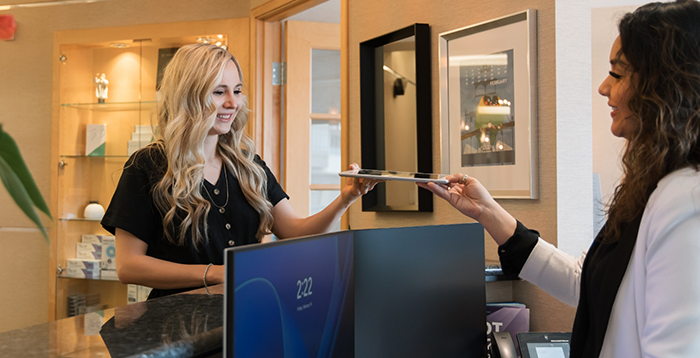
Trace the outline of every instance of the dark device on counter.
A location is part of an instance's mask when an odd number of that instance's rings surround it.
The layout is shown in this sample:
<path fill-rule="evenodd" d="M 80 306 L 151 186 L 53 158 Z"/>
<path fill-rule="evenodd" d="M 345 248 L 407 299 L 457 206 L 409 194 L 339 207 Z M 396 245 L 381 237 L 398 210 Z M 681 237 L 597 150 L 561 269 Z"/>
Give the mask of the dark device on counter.
<path fill-rule="evenodd" d="M 486 335 L 484 261 L 484 229 L 478 223 L 344 231 L 262 244 L 225 249 L 224 358 L 285 356 L 327 358 L 360 357 L 364 358 L 405 357 L 447 357 L 484 356 Z"/>
<path fill-rule="evenodd" d="M 518 354 L 517 354 L 511 334 L 506 331 L 501 332 L 494 332 L 492 333 L 490 349 L 491 349 L 491 358 L 518 358 Z"/>
<path fill-rule="evenodd" d="M 526 333 L 518 333 L 517 338 L 519 343 L 521 356 L 523 358 L 541 358 L 545 357 L 552 358 L 570 358 L 570 346 L 571 332 L 528 332 Z"/>

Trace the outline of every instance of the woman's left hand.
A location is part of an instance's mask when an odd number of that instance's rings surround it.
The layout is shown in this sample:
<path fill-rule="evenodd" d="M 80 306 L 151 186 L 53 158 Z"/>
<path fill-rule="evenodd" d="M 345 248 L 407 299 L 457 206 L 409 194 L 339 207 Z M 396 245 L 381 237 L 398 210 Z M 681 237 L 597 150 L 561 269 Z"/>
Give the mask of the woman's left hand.
<path fill-rule="evenodd" d="M 378 182 L 384 182 L 384 180 L 379 180 L 363 178 L 356 178 L 348 177 L 346 181 L 346 185 L 341 191 L 341 196 L 346 203 L 353 203 L 356 199 L 372 190 Z M 357 173 L 360 169 L 359 165 L 355 163 L 350 165 L 349 170 L 355 173 Z"/>

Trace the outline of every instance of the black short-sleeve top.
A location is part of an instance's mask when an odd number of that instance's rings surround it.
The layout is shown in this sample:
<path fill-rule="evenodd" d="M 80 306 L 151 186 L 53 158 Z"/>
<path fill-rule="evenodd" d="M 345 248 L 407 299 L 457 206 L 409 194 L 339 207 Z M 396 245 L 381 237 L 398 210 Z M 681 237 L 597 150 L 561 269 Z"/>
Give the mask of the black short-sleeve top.
<path fill-rule="evenodd" d="M 188 239 L 185 245 L 181 246 L 169 242 L 164 236 L 162 216 L 153 201 L 152 189 L 162 178 L 167 167 L 167 161 L 164 153 L 156 147 L 148 147 L 136 152 L 125 164 L 123 172 L 112 199 L 101 222 L 102 226 L 113 235 L 117 227 L 128 232 L 148 244 L 147 255 L 159 259 L 182 264 L 206 264 L 223 265 L 223 250 L 228 247 L 246 245 L 258 242 L 255 236 L 259 225 L 259 214 L 247 201 L 241 189 L 237 178 L 223 165 L 216 185 L 204 180 L 201 191 L 203 197 L 213 202 L 207 218 L 209 240 L 197 250 Z M 255 155 L 254 161 L 263 168 L 267 176 L 267 198 L 273 206 L 283 199 L 288 198 L 272 173 L 259 156 Z"/>

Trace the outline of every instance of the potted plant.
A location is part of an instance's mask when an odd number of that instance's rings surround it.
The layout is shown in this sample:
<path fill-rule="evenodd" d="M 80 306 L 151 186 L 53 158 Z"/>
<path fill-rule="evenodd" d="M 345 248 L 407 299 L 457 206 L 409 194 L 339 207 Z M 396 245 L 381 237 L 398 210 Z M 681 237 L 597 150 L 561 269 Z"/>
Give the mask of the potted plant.
<path fill-rule="evenodd" d="M 2 125 L 0 123 L 0 178 L 10 195 L 24 213 L 39 229 L 46 240 L 49 241 L 48 233 L 42 223 L 36 209 L 38 209 L 52 219 L 49 209 L 23 159 L 16 143 L 11 136 L 2 129 Z"/>

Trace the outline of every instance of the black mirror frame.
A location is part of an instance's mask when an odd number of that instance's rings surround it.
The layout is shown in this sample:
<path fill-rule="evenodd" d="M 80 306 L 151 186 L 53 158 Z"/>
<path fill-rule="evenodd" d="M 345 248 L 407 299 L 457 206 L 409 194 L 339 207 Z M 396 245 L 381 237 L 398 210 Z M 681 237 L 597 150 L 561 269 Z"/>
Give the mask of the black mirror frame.
<path fill-rule="evenodd" d="M 378 83 L 377 78 L 383 75 L 382 63 L 377 64 L 375 58 L 375 49 L 385 45 L 415 35 L 416 95 L 417 172 L 433 173 L 432 140 L 432 80 L 430 34 L 430 28 L 428 24 L 417 23 L 407 27 L 364 42 L 360 43 L 360 84 L 361 116 L 361 153 L 362 167 L 369 169 L 394 169 L 377 167 L 384 162 L 385 151 L 383 134 L 384 122 L 377 119 L 377 105 L 376 96 Z M 362 197 L 362 211 L 409 211 L 393 209 L 385 205 L 380 205 L 379 194 L 384 184 L 380 183 L 371 191 Z M 422 188 L 418 188 L 418 209 L 410 211 L 427 212 L 433 212 L 433 196 L 431 192 Z"/>

